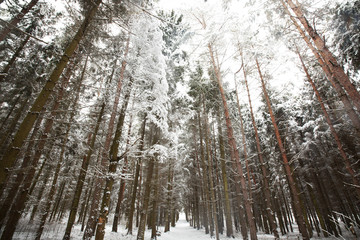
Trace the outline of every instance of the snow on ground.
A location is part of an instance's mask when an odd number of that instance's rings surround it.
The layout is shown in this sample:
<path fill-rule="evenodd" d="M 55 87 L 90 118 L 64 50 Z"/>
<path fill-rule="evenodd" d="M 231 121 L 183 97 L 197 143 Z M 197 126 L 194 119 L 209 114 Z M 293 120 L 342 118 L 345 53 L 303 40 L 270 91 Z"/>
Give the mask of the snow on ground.
<path fill-rule="evenodd" d="M 209 234 L 205 235 L 204 229 L 197 230 L 190 226 L 188 222 L 185 219 L 185 214 L 181 214 L 175 228 L 171 228 L 170 232 L 164 233 L 164 228 L 160 227 L 161 236 L 158 237 L 157 240 L 211 240 L 216 238 L 213 235 L 212 239 Z M 29 224 L 28 219 L 22 219 L 13 238 L 15 240 L 33 240 L 36 229 L 36 222 Z M 61 224 L 55 223 L 46 225 L 44 232 L 41 239 L 44 240 L 61 240 L 65 231 L 66 223 L 65 217 Z M 136 240 L 137 229 L 133 229 L 133 235 L 127 235 L 126 232 L 124 221 L 122 221 L 119 228 L 119 233 L 111 232 L 112 223 L 107 224 L 106 229 L 105 240 Z M 75 225 L 71 236 L 71 240 L 81 240 L 84 233 L 80 231 L 81 225 Z M 298 233 L 297 226 L 293 225 L 294 229 L 294 233 L 290 233 L 280 238 L 281 239 L 296 240 L 301 239 Z M 274 239 L 273 235 L 258 233 L 258 240 L 267 240 Z M 229 239 L 238 240 L 242 239 L 240 233 L 236 233 L 234 238 L 228 238 L 224 235 L 220 235 L 221 240 Z M 151 230 L 147 230 L 145 234 L 145 240 L 150 240 Z M 354 239 L 351 235 L 340 239 Z M 311 239 L 324 239 L 320 237 L 315 237 Z M 336 239 L 335 237 L 333 238 L 326 238 L 329 239 Z M 313 236 L 317 236 L 315 232 Z"/>

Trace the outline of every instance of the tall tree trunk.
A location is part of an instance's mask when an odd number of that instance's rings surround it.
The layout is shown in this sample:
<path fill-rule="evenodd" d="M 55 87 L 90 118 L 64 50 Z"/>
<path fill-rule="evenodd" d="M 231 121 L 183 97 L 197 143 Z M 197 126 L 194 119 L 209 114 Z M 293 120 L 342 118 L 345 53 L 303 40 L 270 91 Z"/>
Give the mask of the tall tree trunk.
<path fill-rule="evenodd" d="M 28 136 L 35 122 L 38 117 L 40 112 L 45 105 L 48 101 L 49 96 L 50 96 L 64 69 L 67 65 L 69 60 L 73 55 L 85 33 L 91 21 L 95 15 L 100 4 L 103 0 L 94 0 L 93 6 L 88 13 L 76 34 L 70 43 L 66 48 L 63 55 L 53 71 L 45 85 L 34 102 L 30 110 L 27 114 L 25 118 L 20 125 L 18 130 L 13 139 L 11 146 L 9 146 L 5 154 L 0 162 L 0 184 L 3 184 L 8 174 L 8 168 L 13 166 L 16 160 L 16 158 L 22 147 L 24 142 Z"/>
<path fill-rule="evenodd" d="M 116 172 L 117 168 L 117 164 L 120 159 L 118 155 L 118 151 L 120 142 L 120 139 L 122 135 L 122 131 L 126 114 L 127 108 L 129 102 L 133 79 L 130 78 L 127 91 L 125 95 L 123 104 L 120 112 L 115 134 L 109 154 L 110 158 L 110 162 L 108 172 L 109 176 L 106 177 L 106 181 L 101 206 L 100 215 L 98 219 L 98 223 L 95 240 L 100 240 L 104 239 L 105 231 L 105 225 L 107 221 L 108 212 L 109 212 L 110 199 L 114 182 L 115 181 L 113 176 Z"/>
<path fill-rule="evenodd" d="M 121 177 L 119 191 L 118 190 L 118 195 L 115 212 L 113 222 L 112 230 L 113 232 L 117 232 L 117 229 L 120 216 L 120 209 L 124 194 L 125 188 L 125 179 Z M 128 156 L 127 151 L 129 151 L 130 139 L 131 135 L 132 121 L 132 115 L 130 115 L 130 119 L 129 124 L 127 136 L 126 146 L 124 158 L 124 165 L 122 171 L 121 176 L 125 176 L 126 173 L 127 175 L 128 161 Z"/>
<path fill-rule="evenodd" d="M 271 203 L 271 194 L 268 179 L 268 175 L 266 167 L 263 159 L 262 148 L 261 150 L 260 140 L 256 123 L 253 111 L 250 93 L 248 85 L 247 76 L 242 54 L 241 54 L 244 79 L 247 92 L 250 110 L 251 117 L 255 135 L 256 145 L 258 158 L 260 163 L 260 167 L 263 179 L 263 193 L 265 197 L 266 212 L 270 224 L 271 230 L 275 237 L 275 239 L 279 239 L 279 234 L 277 230 L 277 226 L 276 221 L 274 214 L 274 209 Z M 239 115 L 241 126 L 241 130 L 243 138 L 244 151 L 245 159 L 247 159 L 247 154 L 244 127 L 238 96 L 237 87 L 236 88 L 236 93 L 238 108 Z M 235 83 L 236 85 L 236 80 Z"/>
<path fill-rule="evenodd" d="M 17 96 L 15 95 L 19 94 L 18 96 L 13 103 L 10 103 L 11 106 L 6 116 L 6 118 L 5 116 L 2 120 L 1 126 L 0 124 L 1 133 L 3 133 L 4 128 L 5 130 L 6 123 L 9 118 L 13 112 L 16 107 L 16 106 L 20 101 L 22 96 L 25 95 L 25 91 L 23 90 L 24 91 L 20 91 L 13 95 L 13 96 Z M 3 144 L 0 144 L 0 148 L 2 145 Z"/>
<path fill-rule="evenodd" d="M 256 240 L 257 239 L 255 222 L 254 221 L 253 214 L 249 197 L 249 194 L 247 190 L 246 183 L 243 173 L 242 167 L 240 162 L 240 158 L 238 150 L 234 136 L 233 131 L 232 125 L 225 95 L 223 88 L 222 83 L 220 72 L 218 65 L 215 60 L 211 44 L 208 44 L 209 51 L 211 56 L 211 59 L 215 73 L 218 84 L 219 89 L 223 103 L 225 119 L 226 119 L 227 130 L 229 145 L 231 149 L 231 153 L 232 159 L 234 159 L 236 163 L 237 170 L 239 175 L 240 181 L 241 186 L 244 199 L 246 212 L 248 221 L 250 228 L 250 235 L 252 240 Z"/>
<path fill-rule="evenodd" d="M 128 234 L 132 234 L 133 224 L 133 219 L 135 208 L 135 202 L 137 193 L 137 189 L 139 184 L 139 180 L 140 170 L 142 162 L 142 153 L 144 149 L 144 144 L 145 130 L 147 117 L 145 116 L 143 120 L 142 126 L 141 129 L 141 136 L 140 140 L 139 151 L 137 155 L 136 169 L 135 172 L 133 187 L 133 191 L 131 197 L 130 208 L 128 218 L 128 225 L 127 223 Z"/>
<path fill-rule="evenodd" d="M 42 155 L 44 148 L 48 138 L 48 135 L 52 129 L 55 118 L 57 114 L 57 110 L 64 95 L 65 89 L 67 85 L 73 69 L 69 67 L 67 72 L 68 74 L 63 79 L 63 81 L 52 109 L 50 118 L 48 118 L 44 125 L 44 129 L 41 136 L 36 149 L 35 154 L 32 161 L 32 168 L 27 175 L 25 179 L 31 182 L 29 183 L 25 182 L 23 186 L 29 185 L 29 187 L 22 189 L 22 193 L 15 199 L 14 204 L 10 211 L 11 215 L 6 224 L 5 230 L 4 231 L 2 237 L 7 236 L 12 236 L 15 230 L 17 224 L 21 216 L 21 212 L 25 206 L 25 201 L 24 200 L 29 198 L 29 189 L 32 180 L 33 180 L 35 173 L 35 168 L 39 160 Z M 16 210 L 16 213 L 11 212 Z M 20 203 L 16 203 L 17 200 Z"/>
<path fill-rule="evenodd" d="M 36 5 L 39 0 L 31 0 L 31 1 L 28 5 L 24 6 L 20 12 L 12 19 L 11 19 L 9 23 L 6 24 L 6 25 L 0 33 L 0 42 L 4 40 L 9 33 L 10 33 L 13 28 L 16 28 L 17 25 L 30 10 Z"/>
<path fill-rule="evenodd" d="M 144 240 L 145 229 L 146 225 L 146 220 L 149 203 L 152 184 L 152 180 L 154 168 L 155 163 L 156 164 L 158 155 L 157 157 L 156 153 L 154 156 L 150 156 L 149 159 L 147 173 L 145 183 L 145 188 L 143 200 L 142 204 L 142 208 L 140 214 L 140 219 L 137 236 L 136 240 Z M 154 125 L 153 127 L 154 135 L 152 141 L 152 145 L 157 144 L 159 140 L 160 134 L 160 129 Z"/>
<path fill-rule="evenodd" d="M 94 147 L 97 136 L 100 126 L 104 114 L 105 104 L 105 100 L 102 104 L 100 112 L 99 112 L 94 131 L 91 135 L 91 140 L 88 147 L 88 151 L 86 155 L 84 156 L 81 167 L 74 193 L 73 199 L 71 204 L 69 216 L 63 239 L 70 239 L 70 236 L 73 224 L 74 224 L 77 211 L 79 202 L 81 197 L 83 187 L 87 173 L 90 160 L 94 150 Z M 84 70 L 85 70 L 86 65 L 85 63 Z"/>
<path fill-rule="evenodd" d="M 292 172 L 286 153 L 280 134 L 275 118 L 274 114 L 272 110 L 270 100 L 266 90 L 265 85 L 259 64 L 256 58 L 256 62 L 261 82 L 263 91 L 272 122 L 274 128 L 275 134 L 281 154 L 283 161 L 284 166 L 290 189 L 293 203 L 295 218 L 299 227 L 299 231 L 304 239 L 310 239 L 302 213 L 300 198 L 299 194 L 296 188 L 296 184 L 292 174 Z"/>
<path fill-rule="evenodd" d="M 154 195 L 152 204 L 151 229 L 151 240 L 156 240 L 157 238 L 157 219 L 158 213 L 159 189 L 159 163 L 156 162 L 155 165 L 155 176 L 154 191 Z"/>
<path fill-rule="evenodd" d="M 30 99 L 30 95 L 29 97 L 27 94 L 26 99 L 24 99 L 16 114 L 12 120 L 10 125 L 8 126 L 6 131 L 2 134 L 2 136 L 0 140 L 0 148 L 1 150 L 6 149 L 6 145 L 7 146 L 9 141 L 8 140 L 11 135 L 16 129 L 16 127 L 23 113 L 27 106 Z"/>
<path fill-rule="evenodd" d="M 347 155 L 344 150 L 342 144 L 338 135 L 337 132 L 334 127 L 331 119 L 322 100 L 321 96 L 316 87 L 305 65 L 299 52 L 298 50 L 297 52 L 301 62 L 308 81 L 312 87 L 320 104 L 322 110 L 326 120 L 330 128 L 332 134 L 334 138 L 341 156 L 343 159 L 346 169 L 350 175 L 352 179 L 358 199 L 360 200 L 360 187 L 359 189 L 360 184 L 357 178 L 356 179 L 356 174 L 353 168 L 352 167 L 351 163 L 347 156 Z"/>
<path fill-rule="evenodd" d="M 50 213 L 50 210 L 53 198 L 56 192 L 56 188 L 59 175 L 63 162 L 66 146 L 66 142 L 68 141 L 68 137 L 71 129 L 71 123 L 73 122 L 75 115 L 76 111 L 76 107 L 78 103 L 80 92 L 81 87 L 84 77 L 86 67 L 88 59 L 88 57 L 87 57 L 78 85 L 75 98 L 72 105 L 73 107 L 72 111 L 70 115 L 69 122 L 67 125 L 67 129 L 64 137 L 59 159 L 57 164 L 56 167 L 53 179 L 51 186 L 46 203 L 45 204 L 45 209 L 41 217 L 38 229 L 37 228 L 36 236 L 35 240 L 40 240 L 40 238 L 43 232 L 46 221 Z M 104 104 L 101 110 L 100 115 L 102 115 L 104 108 Z M 95 128 L 95 132 L 94 135 L 96 135 L 98 126 Z"/>

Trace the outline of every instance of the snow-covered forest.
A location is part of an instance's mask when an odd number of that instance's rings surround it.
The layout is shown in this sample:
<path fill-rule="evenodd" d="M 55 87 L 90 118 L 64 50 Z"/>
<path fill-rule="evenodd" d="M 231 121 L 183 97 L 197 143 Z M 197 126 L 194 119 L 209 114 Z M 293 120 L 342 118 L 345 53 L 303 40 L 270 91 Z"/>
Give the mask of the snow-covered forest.
<path fill-rule="evenodd" d="M 57 0 L 0 0 L 0 240 L 19 239 L 119 239 L 134 240 L 155 239 L 164 240 L 193 239 L 360 239 L 360 0 Z"/>

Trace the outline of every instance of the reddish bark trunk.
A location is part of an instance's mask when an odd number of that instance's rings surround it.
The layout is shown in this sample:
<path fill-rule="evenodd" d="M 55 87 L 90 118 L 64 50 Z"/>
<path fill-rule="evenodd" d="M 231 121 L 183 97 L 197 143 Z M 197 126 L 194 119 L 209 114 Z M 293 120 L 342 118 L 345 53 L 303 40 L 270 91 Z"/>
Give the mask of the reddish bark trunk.
<path fill-rule="evenodd" d="M 329 67 L 331 71 L 339 82 L 344 88 L 348 94 L 353 103 L 356 107 L 359 112 L 360 110 L 360 95 L 355 86 L 351 82 L 349 78 L 344 71 L 344 70 L 337 61 L 333 54 L 331 52 L 326 45 L 325 42 L 319 35 L 314 28 L 310 25 L 305 16 L 300 6 L 295 5 L 292 0 L 285 0 L 295 14 L 297 18 L 301 23 L 313 41 L 320 54 L 323 58 L 325 62 Z"/>

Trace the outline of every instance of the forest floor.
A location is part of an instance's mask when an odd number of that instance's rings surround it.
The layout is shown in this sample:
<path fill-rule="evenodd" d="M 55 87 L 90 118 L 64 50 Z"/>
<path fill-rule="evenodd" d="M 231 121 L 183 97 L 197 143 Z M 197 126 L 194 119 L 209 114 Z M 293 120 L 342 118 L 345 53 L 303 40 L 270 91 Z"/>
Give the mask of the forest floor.
<path fill-rule="evenodd" d="M 159 231 L 161 234 L 158 238 L 158 240 L 206 240 L 215 239 L 215 237 L 210 238 L 210 236 L 205 234 L 203 229 L 201 230 L 197 230 L 190 226 L 188 222 L 185 219 L 185 215 L 180 215 L 180 218 L 175 227 L 171 228 L 170 232 L 164 233 L 164 229 L 160 226 Z M 29 224 L 27 219 L 22 219 L 22 221 L 19 225 L 13 239 L 16 240 L 33 240 L 36 229 L 36 223 Z M 41 239 L 44 240 L 61 240 L 66 226 L 65 222 L 62 224 L 48 224 L 45 229 Z M 107 224 L 106 229 L 105 240 L 136 240 L 137 229 L 133 230 L 134 235 L 127 235 L 123 223 L 119 228 L 119 233 L 111 232 L 111 224 Z M 80 225 L 75 225 L 71 237 L 72 240 L 81 240 L 84 233 L 80 231 Z M 294 233 L 290 233 L 281 237 L 280 239 L 296 240 L 301 239 L 297 231 L 296 226 L 294 226 Z M 272 235 L 258 233 L 258 240 L 266 240 L 275 239 Z M 328 239 L 357 239 L 349 235 L 345 237 L 335 238 L 325 238 Z M 151 230 L 146 230 L 145 237 L 146 240 L 150 239 L 151 234 Z M 240 240 L 242 238 L 240 233 L 236 233 L 234 240 Z M 224 235 L 220 235 L 220 240 L 231 239 Z M 320 237 L 315 237 L 311 239 L 325 239 Z"/>

